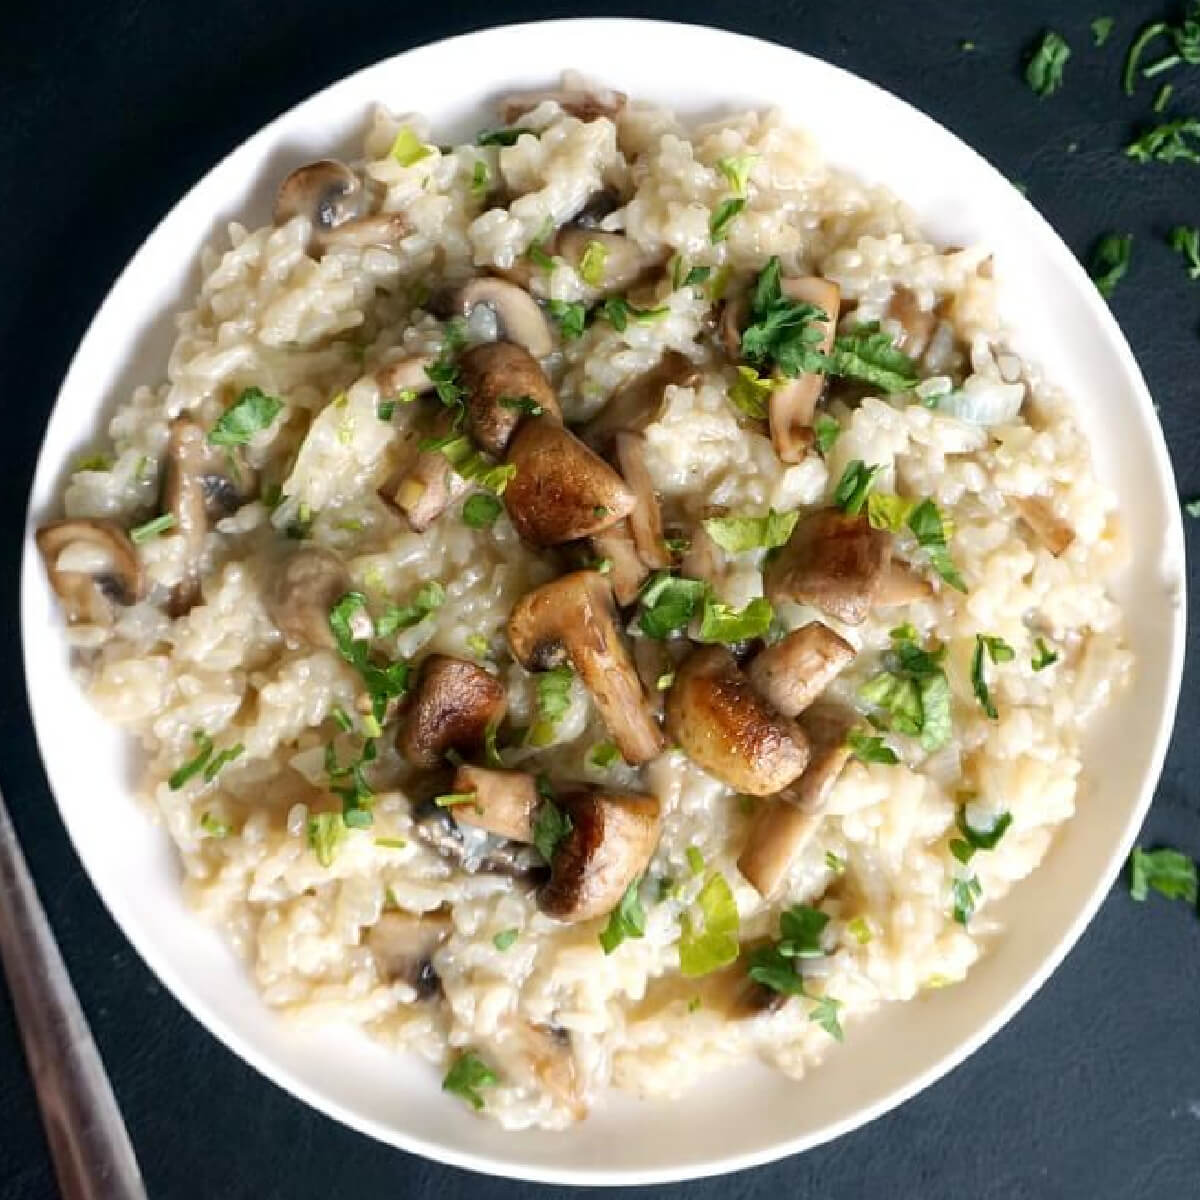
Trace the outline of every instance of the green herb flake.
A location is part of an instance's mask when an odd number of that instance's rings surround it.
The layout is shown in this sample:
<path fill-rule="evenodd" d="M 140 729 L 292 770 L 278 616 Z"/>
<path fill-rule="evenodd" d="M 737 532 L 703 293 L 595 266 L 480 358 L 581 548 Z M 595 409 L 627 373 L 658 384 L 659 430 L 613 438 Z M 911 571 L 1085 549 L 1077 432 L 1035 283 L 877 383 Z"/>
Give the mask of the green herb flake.
<path fill-rule="evenodd" d="M 166 513 L 131 529 L 129 535 L 134 544 L 140 545 L 172 529 L 176 524 L 176 517 L 170 513 Z"/>
<path fill-rule="evenodd" d="M 1035 641 L 1035 651 L 1031 658 L 1032 669 L 1037 672 L 1047 669 L 1059 660 L 1059 654 L 1051 649 L 1042 637 L 1037 637 Z"/>
<path fill-rule="evenodd" d="M 231 832 L 231 827 L 227 822 L 207 810 L 201 817 L 199 823 L 200 829 L 209 836 L 218 839 L 227 837 Z"/>
<path fill-rule="evenodd" d="M 472 792 L 447 793 L 439 795 L 434 798 L 435 806 L 441 808 L 449 808 L 461 805 L 477 803 L 477 792 Z"/>
<path fill-rule="evenodd" d="M 846 927 L 847 931 L 860 946 L 869 944 L 872 939 L 872 930 L 867 920 L 860 916 L 849 921 Z"/>
<path fill-rule="evenodd" d="M 642 607 L 637 626 L 649 637 L 662 640 L 686 627 L 707 595 L 708 585 L 702 581 L 658 572 L 648 581 L 639 598 Z"/>
<path fill-rule="evenodd" d="M 732 890 L 723 875 L 714 872 L 704 884 L 695 901 L 702 923 L 701 927 L 694 926 L 691 915 L 686 912 L 681 918 L 681 934 L 679 942 L 679 959 L 682 976 L 692 978 L 711 973 L 735 961 L 739 952 L 739 916 Z"/>
<path fill-rule="evenodd" d="M 605 244 L 597 240 L 591 240 L 586 245 L 578 263 L 577 271 L 583 282 L 592 287 L 598 288 L 603 286 L 605 279 L 605 272 L 608 249 Z"/>
<path fill-rule="evenodd" d="M 376 635 L 382 638 L 391 636 L 399 630 L 410 628 L 418 624 L 440 608 L 445 603 L 445 589 L 438 581 L 428 581 L 419 588 L 412 601 L 405 605 L 390 605 L 380 618 L 376 626 Z"/>
<path fill-rule="evenodd" d="M 1164 83 L 1159 89 L 1152 106 L 1152 111 L 1157 115 L 1163 113 L 1168 106 L 1174 90 L 1173 84 L 1168 83 Z"/>
<path fill-rule="evenodd" d="M 388 400 L 378 402 L 376 408 L 376 415 L 379 420 L 386 423 L 393 419 L 397 405 L 397 400 Z"/>
<path fill-rule="evenodd" d="M 750 174 L 759 157 L 755 153 L 735 156 L 730 156 L 719 159 L 716 165 L 718 171 L 724 176 L 735 196 L 740 197 L 745 196 Z"/>
<path fill-rule="evenodd" d="M 505 147 L 514 145 L 521 136 L 527 134 L 537 137 L 533 130 L 521 127 L 501 128 L 480 132 L 476 138 L 476 146 L 498 146 Z"/>
<path fill-rule="evenodd" d="M 726 239 L 729 227 L 733 220 L 745 209 L 747 201 L 744 197 L 733 197 L 723 201 L 713 213 L 709 223 L 710 239 L 713 244 L 720 243 Z"/>
<path fill-rule="evenodd" d="M 822 455 L 827 455 L 832 449 L 840 435 L 841 427 L 837 420 L 828 414 L 820 414 L 814 419 L 813 426 L 816 447 Z"/>
<path fill-rule="evenodd" d="M 1140 163 L 1158 162 L 1166 164 L 1181 162 L 1200 164 L 1200 147 L 1193 143 L 1200 138 L 1200 118 L 1186 117 L 1157 124 L 1144 131 L 1126 147 L 1126 155 Z"/>
<path fill-rule="evenodd" d="M 168 787 L 174 791 L 180 790 L 190 779 L 202 772 L 208 763 L 213 752 L 213 741 L 204 731 L 196 730 L 191 734 L 197 750 L 193 758 L 184 763 L 168 777 Z"/>
<path fill-rule="evenodd" d="M 846 862 L 844 858 L 837 854 L 831 851 L 826 851 L 824 858 L 826 867 L 836 875 L 840 875 L 844 873 L 846 869 Z"/>
<path fill-rule="evenodd" d="M 974 913 L 977 902 L 982 893 L 982 889 L 977 877 L 967 876 L 954 879 L 952 887 L 953 916 L 955 921 L 965 927 Z"/>
<path fill-rule="evenodd" d="M 519 412 L 523 415 L 534 417 L 541 416 L 544 411 L 542 406 L 527 395 L 520 396 L 502 396 L 499 400 L 499 405 L 504 408 Z"/>
<path fill-rule="evenodd" d="M 533 829 L 533 839 L 535 847 L 547 863 L 552 861 L 559 845 L 572 831 L 573 825 L 570 816 L 555 803 L 552 796 L 544 796 L 535 817 Z"/>
<path fill-rule="evenodd" d="M 571 700 L 573 672 L 569 665 L 563 665 L 547 671 L 537 673 L 534 677 L 537 720 L 530 730 L 528 740 L 531 746 L 544 746 L 553 742 L 554 730 L 568 710 Z"/>
<path fill-rule="evenodd" d="M 839 1020 L 839 1014 L 841 1007 L 841 1002 L 827 995 L 816 999 L 814 1006 L 809 1013 L 809 1018 L 838 1042 L 844 1041 L 844 1032 Z"/>
<path fill-rule="evenodd" d="M 1110 36 L 1115 25 L 1115 20 L 1108 16 L 1100 16 L 1091 21 L 1090 27 L 1093 37 L 1094 46 L 1098 48 L 1103 46 Z"/>
<path fill-rule="evenodd" d="M 772 605 L 764 596 L 750 600 L 740 611 L 705 594 L 697 640 L 703 643 L 731 644 L 765 636 L 771 626 L 774 616 Z"/>
<path fill-rule="evenodd" d="M 799 510 L 781 513 L 769 508 L 767 514 L 760 516 L 722 517 L 703 520 L 703 525 L 709 536 L 718 546 L 730 553 L 738 553 L 756 549 L 771 549 L 785 545 L 791 536 L 799 517 Z"/>
<path fill-rule="evenodd" d="M 673 684 L 675 679 L 675 671 L 667 671 L 657 677 L 655 685 L 657 691 L 668 691 Z"/>
<path fill-rule="evenodd" d="M 487 163 L 482 160 L 477 160 L 473 166 L 470 187 L 471 193 L 478 198 L 485 197 L 490 187 L 491 175 Z"/>
<path fill-rule="evenodd" d="M 992 700 L 986 678 L 985 667 L 985 654 L 996 665 L 1013 660 L 1014 651 L 1003 639 L 985 634 L 977 634 L 971 664 L 971 679 L 975 696 L 989 718 L 996 720 L 998 713 Z"/>
<path fill-rule="evenodd" d="M 403 126 L 398 130 L 388 155 L 402 167 L 409 167 L 435 153 L 434 148 L 423 144 L 412 129 L 407 126 Z"/>
<path fill-rule="evenodd" d="M 768 416 L 770 398 L 775 386 L 771 379 L 761 377 L 754 368 L 739 364 L 736 368 L 736 376 L 728 390 L 728 399 L 740 412 L 754 420 L 766 420 Z"/>
<path fill-rule="evenodd" d="M 1057 92 L 1062 85 L 1065 66 L 1071 55 L 1070 47 L 1062 36 L 1053 30 L 1047 30 L 1029 55 L 1025 71 L 1025 80 L 1033 92 L 1040 97 L 1047 97 Z"/>
<path fill-rule="evenodd" d="M 1200 228 L 1181 226 L 1176 226 L 1169 232 L 1169 245 L 1183 256 L 1187 265 L 1188 275 L 1191 280 L 1200 279 Z"/>
<path fill-rule="evenodd" d="M 243 754 L 245 749 L 244 744 L 239 743 L 220 751 L 210 759 L 204 769 L 203 775 L 205 782 L 212 782 L 224 767 L 238 758 Z"/>
<path fill-rule="evenodd" d="M 604 319 L 618 332 L 625 332 L 630 321 L 645 324 L 652 323 L 665 317 L 670 311 L 668 306 L 661 306 L 650 309 L 640 309 L 630 304 L 623 296 L 609 296 L 604 299 L 596 310 L 596 314 Z"/>
<path fill-rule="evenodd" d="M 503 509 L 501 501 L 491 492 L 479 492 L 470 496 L 463 505 L 462 516 L 464 524 L 473 529 L 483 529 L 489 527 L 495 523 Z"/>
<path fill-rule="evenodd" d="M 467 1101 L 476 1111 L 484 1109 L 484 1100 L 479 1093 L 479 1089 L 498 1085 L 499 1079 L 495 1072 L 473 1051 L 468 1051 L 458 1056 L 447 1072 L 442 1083 L 442 1090 L 460 1097 Z"/>
<path fill-rule="evenodd" d="M 323 812 L 315 815 L 309 819 L 307 826 L 307 835 L 309 847 L 313 850 L 319 864 L 326 868 L 330 867 L 339 847 L 347 835 L 348 830 L 341 812 Z"/>
<path fill-rule="evenodd" d="M 608 769 L 621 760 L 620 752 L 613 741 L 604 741 L 594 746 L 589 755 L 589 762 L 594 766 L 600 769 Z"/>
<path fill-rule="evenodd" d="M 617 906 L 610 914 L 606 925 L 599 935 L 599 940 L 605 955 L 612 954 L 626 939 L 639 939 L 644 937 L 646 915 L 639 896 L 639 889 L 642 877 L 640 876 L 631 882 L 619 901 Z"/>
<path fill-rule="evenodd" d="M 961 593 L 967 593 L 966 585 L 954 563 L 948 547 L 946 522 L 936 504 L 931 499 L 924 499 L 909 512 L 906 523 L 935 572 L 950 586 Z"/>
<path fill-rule="evenodd" d="M 847 743 L 853 756 L 863 763 L 872 764 L 895 765 L 900 761 L 895 752 L 884 744 L 882 737 L 868 734 L 861 730 L 851 730 L 847 736 Z"/>
<path fill-rule="evenodd" d="M 891 631 L 893 646 L 888 669 L 874 676 L 859 688 L 858 697 L 879 714 L 874 720 L 882 722 L 881 726 L 909 736 L 919 736 L 922 747 L 932 753 L 948 741 L 952 733 L 950 691 L 942 664 L 944 648 L 927 650 L 918 646 L 912 626 L 902 626 Z"/>
<path fill-rule="evenodd" d="M 468 649 L 475 657 L 480 659 L 487 658 L 490 653 L 490 641 L 484 634 L 475 633 L 467 636 L 464 643 Z"/>
<path fill-rule="evenodd" d="M 1185 512 L 1189 517 L 1200 518 L 1200 497 L 1198 497 L 1184 502 L 1183 507 Z"/>
<path fill-rule="evenodd" d="M 586 326 L 587 316 L 587 308 L 581 303 L 550 300 L 547 305 L 550 315 L 557 323 L 563 338 L 568 341 L 582 337 Z"/>
<path fill-rule="evenodd" d="M 282 400 L 265 394 L 258 387 L 250 387 L 243 390 L 233 405 L 223 413 L 208 434 L 207 440 L 212 446 L 233 447 L 247 444 L 255 434 L 269 427 L 283 408 Z"/>
<path fill-rule="evenodd" d="M 776 945 L 779 953 L 786 958 L 812 958 L 825 956 L 822 940 L 823 933 L 830 919 L 828 915 L 818 909 L 797 903 L 780 914 L 781 937 Z"/>
<path fill-rule="evenodd" d="M 689 845 L 686 849 L 685 854 L 686 861 L 693 876 L 699 875 L 704 871 L 705 865 L 704 857 L 699 848 L 693 845 Z"/>
<path fill-rule="evenodd" d="M 516 928 L 510 928 L 497 933 L 492 940 L 496 949 L 502 952 L 506 952 L 515 944 L 519 937 L 519 930 Z"/>
<path fill-rule="evenodd" d="M 1013 823 L 1012 814 L 1006 811 L 998 813 L 987 828 L 981 828 L 970 823 L 965 805 L 960 805 L 956 814 L 956 825 L 972 852 L 981 850 L 988 851 L 993 850 Z"/>
<path fill-rule="evenodd" d="M 915 506 L 914 502 L 891 493 L 871 492 L 867 498 L 867 511 L 868 521 L 873 528 L 898 534 L 904 527 Z"/>
<path fill-rule="evenodd" d="M 1130 858 L 1130 895 L 1135 901 L 1144 902 L 1151 888 L 1169 899 L 1181 899 L 1194 906 L 1197 901 L 1197 865 L 1190 857 L 1175 849 L 1165 847 L 1152 850 L 1134 849 Z"/>
<path fill-rule="evenodd" d="M 877 465 L 868 467 L 862 459 L 854 459 L 848 463 L 835 489 L 834 496 L 834 503 L 849 515 L 859 515 L 881 467 Z"/>
<path fill-rule="evenodd" d="M 111 456 L 101 453 L 83 457 L 74 462 L 72 470 L 76 472 L 105 472 L 110 471 L 115 462 Z"/>
<path fill-rule="evenodd" d="M 827 373 L 851 378 L 866 382 L 886 394 L 898 394 L 910 390 L 918 380 L 915 363 L 896 346 L 891 336 L 880 329 L 878 322 L 859 325 L 856 329 L 836 337 L 831 353 L 823 358 L 820 367 Z"/>
<path fill-rule="evenodd" d="M 404 838 L 394 837 L 377 836 L 374 840 L 374 844 L 385 849 L 402 849 L 406 847 L 408 843 Z"/>

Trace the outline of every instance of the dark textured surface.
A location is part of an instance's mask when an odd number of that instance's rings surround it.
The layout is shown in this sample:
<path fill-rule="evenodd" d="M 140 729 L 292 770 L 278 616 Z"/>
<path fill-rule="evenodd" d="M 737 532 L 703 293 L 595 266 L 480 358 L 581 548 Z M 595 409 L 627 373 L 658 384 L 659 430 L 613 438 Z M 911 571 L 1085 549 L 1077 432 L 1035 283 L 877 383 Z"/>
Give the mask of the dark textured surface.
<path fill-rule="evenodd" d="M 202 172 L 267 119 L 347 71 L 412 45 L 484 24 L 615 10 L 605 7 L 523 2 L 435 6 L 414 16 L 394 0 L 167 3 L 42 2 L 6 9 L 0 55 L 0 376 L 3 385 L 2 618 L 8 633 L 0 663 L 0 780 L 156 1198 L 473 1197 L 506 1200 L 545 1189 L 488 1180 L 441 1168 L 372 1143 L 311 1112 L 256 1075 L 200 1029 L 150 975 L 105 914 L 66 841 L 39 765 L 25 708 L 16 640 L 16 564 L 20 514 L 45 416 L 74 346 L 117 271 L 162 214 Z M 968 1198 L 1196 1196 L 1200 1187 L 1200 921 L 1182 905 L 1132 904 L 1119 886 L 1068 961 L 1026 1010 L 963 1068 L 893 1114 L 829 1147 L 730 1179 L 663 1190 L 661 1194 L 748 1200 L 775 1196 Z M 1021 52 L 1044 26 L 1049 6 L 1028 0 L 892 5 L 719 0 L 702 10 L 680 4 L 619 7 L 623 13 L 700 20 L 779 40 L 842 65 L 902 95 L 946 124 L 1019 181 L 1076 252 L 1108 228 L 1136 233 L 1135 268 L 1113 304 L 1157 399 L 1184 495 L 1200 492 L 1200 291 L 1161 240 L 1167 227 L 1200 221 L 1195 167 L 1136 167 L 1116 149 L 1149 108 L 1151 91 L 1126 101 L 1115 80 L 1130 29 L 1156 8 L 1075 0 L 1055 4 L 1053 22 L 1075 47 L 1062 94 L 1039 103 L 1019 81 Z M 0 990 L 0 1198 L 26 1200 L 54 1195 L 31 1090 L 24 1074 L 10 1008 Z M 1200 746 L 1188 734 L 1200 717 L 1200 690 L 1188 672 L 1176 737 L 1144 840 L 1172 842 L 1200 854 Z M 1087 22 L 1106 8 L 1124 12 L 1108 48 L 1092 50 Z M 1176 109 L 1200 109 L 1200 71 L 1176 76 Z M 717 88 L 720 64 L 704 65 Z"/>

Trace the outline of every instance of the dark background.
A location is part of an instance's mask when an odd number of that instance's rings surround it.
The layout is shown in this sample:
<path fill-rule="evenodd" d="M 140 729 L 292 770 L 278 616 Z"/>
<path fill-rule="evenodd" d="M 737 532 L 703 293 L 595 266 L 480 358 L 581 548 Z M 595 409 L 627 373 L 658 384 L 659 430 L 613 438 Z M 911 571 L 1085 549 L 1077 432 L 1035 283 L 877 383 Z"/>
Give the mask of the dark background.
<path fill-rule="evenodd" d="M 616 6 L 469 0 L 409 11 L 397 0 L 331 0 L 75 3 L 37 1 L 6 6 L 0 43 L 0 542 L 5 647 L 0 658 L 0 783 L 106 1063 L 154 1199 L 448 1197 L 496 1200 L 569 1191 L 489 1180 L 434 1165 L 371 1142 L 308 1110 L 253 1072 L 204 1032 L 146 970 L 103 910 L 66 840 L 39 764 L 26 711 L 16 637 L 17 556 L 25 497 L 44 423 L 72 351 L 114 277 L 158 219 L 203 172 L 269 118 L 349 71 L 422 42 L 489 24 L 551 16 L 636 15 L 699 21 L 777 40 L 851 69 L 925 109 L 1028 188 L 1028 195 L 1080 255 L 1106 230 L 1135 233 L 1134 267 L 1113 302 L 1157 400 L 1183 495 L 1200 492 L 1200 288 L 1163 240 L 1172 224 L 1200 224 L 1200 172 L 1191 164 L 1137 166 L 1119 153 L 1133 128 L 1149 116 L 1152 87 L 1127 100 L 1118 87 L 1119 64 L 1134 27 L 1162 12 L 1155 0 L 1059 0 L 1052 7 L 1029 0 L 836 4 L 778 0 Z M 1197 1196 L 1200 1186 L 1200 921 L 1184 904 L 1131 903 L 1122 882 L 1055 977 L 1011 1024 L 947 1079 L 872 1126 L 805 1155 L 728 1179 L 662 1189 L 660 1195 L 749 1200 L 774 1196 L 963 1198 Z M 7 999 L 0 988 L 0 1198 L 48 1198 L 55 1190 Z M 1143 839 L 1200 853 L 1198 689 L 1194 670 L 1186 678 L 1175 740 Z M 1048 22 L 1074 47 L 1061 94 L 1038 101 L 1020 81 L 1022 54 Z M 1176 114 L 1200 110 L 1200 69 L 1173 72 Z M 1105 12 L 1118 18 L 1110 44 L 1094 50 L 1087 25 Z M 697 64 L 720 92 L 720 64 Z"/>

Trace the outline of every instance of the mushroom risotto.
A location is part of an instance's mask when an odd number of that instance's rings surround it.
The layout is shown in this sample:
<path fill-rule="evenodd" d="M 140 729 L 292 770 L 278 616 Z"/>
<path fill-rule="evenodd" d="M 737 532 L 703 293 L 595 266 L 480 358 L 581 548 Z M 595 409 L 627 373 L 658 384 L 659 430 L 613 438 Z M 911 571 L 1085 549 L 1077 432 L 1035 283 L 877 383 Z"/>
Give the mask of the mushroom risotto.
<path fill-rule="evenodd" d="M 139 739 L 141 793 L 178 848 L 188 900 L 231 938 L 271 1008 L 299 1023 L 344 1022 L 439 1064 L 446 1091 L 510 1128 L 569 1126 L 614 1086 L 645 1096 L 675 1096 L 718 1067 L 756 1057 L 798 1078 L 879 1005 L 959 982 L 999 930 L 988 906 L 1038 865 L 1076 804 L 1083 727 L 1131 668 L 1106 580 L 1122 561 L 1114 499 L 1097 481 L 1067 403 L 1005 346 L 987 249 L 930 245 L 898 198 L 826 165 L 811 140 L 772 113 L 746 113 L 699 126 L 568 77 L 559 91 L 506 97 L 494 128 L 447 147 L 420 117 L 374 113 L 361 159 L 301 164 L 281 182 L 270 226 L 228 226 L 227 243 L 202 255 L 199 294 L 179 322 L 164 382 L 140 388 L 114 412 L 105 449 L 75 464 L 58 519 L 37 534 L 86 689 L 102 713 Z"/>

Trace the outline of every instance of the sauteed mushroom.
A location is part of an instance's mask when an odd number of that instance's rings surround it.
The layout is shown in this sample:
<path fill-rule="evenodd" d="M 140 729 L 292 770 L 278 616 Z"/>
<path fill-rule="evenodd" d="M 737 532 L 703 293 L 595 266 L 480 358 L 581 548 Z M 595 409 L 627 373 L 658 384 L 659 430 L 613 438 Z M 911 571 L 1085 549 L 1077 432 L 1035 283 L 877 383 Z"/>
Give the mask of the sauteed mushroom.
<path fill-rule="evenodd" d="M 468 426 L 473 439 L 482 449 L 496 456 L 503 455 L 522 417 L 544 415 L 561 423 L 561 411 L 553 388 L 536 360 L 524 347 L 505 341 L 479 344 L 465 352 L 459 360 L 459 379 L 466 392 Z M 523 400 L 531 401 L 541 412 L 526 413 L 518 403 Z"/>
<path fill-rule="evenodd" d="M 533 824 L 540 801 L 534 776 L 524 771 L 486 768 L 465 764 L 457 768 L 453 783 L 454 793 L 475 793 L 474 803 L 454 806 L 452 813 L 457 823 L 477 827 L 497 836 L 525 843 L 533 842 Z"/>
<path fill-rule="evenodd" d="M 503 279 L 492 277 L 477 277 L 465 284 L 456 295 L 455 307 L 462 316 L 469 316 L 477 305 L 487 305 L 493 310 L 503 339 L 521 346 L 535 359 L 545 358 L 554 350 L 556 339 L 545 315 L 534 299 L 519 286 Z"/>
<path fill-rule="evenodd" d="M 746 673 L 757 691 L 780 713 L 795 718 L 810 705 L 855 656 L 854 646 L 819 621 L 813 621 L 790 633 L 773 645 L 762 650 L 747 664 Z"/>
<path fill-rule="evenodd" d="M 603 296 L 626 292 L 663 264 L 666 257 L 664 253 L 645 249 L 626 235 L 592 229 L 566 228 L 559 233 L 555 247 L 556 253 L 577 269 L 590 245 L 598 244 L 603 255 L 603 268 L 601 281 L 597 284 L 589 284 L 595 294 Z"/>
<path fill-rule="evenodd" d="M 144 580 L 136 549 L 125 530 L 113 521 L 97 519 L 69 519 L 52 522 L 40 528 L 35 537 L 44 561 L 51 585 L 62 602 L 68 621 L 73 624 L 111 625 L 115 618 L 114 606 L 131 606 L 143 596 Z"/>
<path fill-rule="evenodd" d="M 329 621 L 330 611 L 339 599 L 352 589 L 352 580 L 344 563 L 333 551 L 314 545 L 307 545 L 291 551 L 276 567 L 264 598 L 265 606 L 274 623 L 290 642 L 331 649 L 336 645 Z M 362 629 L 365 637 L 370 630 Z"/>
<path fill-rule="evenodd" d="M 366 944 L 374 957 L 378 974 L 386 981 L 403 981 L 415 990 L 418 1000 L 429 999 L 441 990 L 440 980 L 432 962 L 432 955 L 448 937 L 453 927 L 449 910 L 443 908 L 420 914 L 403 911 L 385 911 L 366 933 Z"/>
<path fill-rule="evenodd" d="M 469 754 L 483 745 L 487 727 L 502 718 L 506 705 L 506 696 L 502 685 L 495 677 L 474 663 L 435 653 L 424 660 L 408 712 L 396 739 L 397 748 L 412 765 L 422 767 L 435 767 L 449 749 Z"/>

